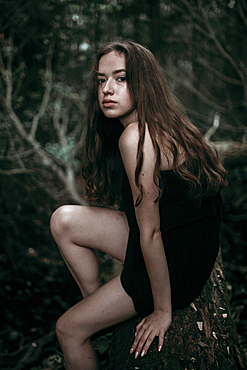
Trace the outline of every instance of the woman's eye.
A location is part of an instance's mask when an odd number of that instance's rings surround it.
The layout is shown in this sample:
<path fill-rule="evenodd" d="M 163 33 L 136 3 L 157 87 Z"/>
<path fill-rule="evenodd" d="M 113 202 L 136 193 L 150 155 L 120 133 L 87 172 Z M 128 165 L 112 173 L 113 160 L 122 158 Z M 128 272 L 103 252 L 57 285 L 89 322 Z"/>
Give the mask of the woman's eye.
<path fill-rule="evenodd" d="M 98 84 L 103 84 L 105 81 L 105 79 L 98 79 Z"/>
<path fill-rule="evenodd" d="M 116 79 L 120 82 L 122 82 L 126 81 L 126 77 L 122 76 L 121 76 Z"/>

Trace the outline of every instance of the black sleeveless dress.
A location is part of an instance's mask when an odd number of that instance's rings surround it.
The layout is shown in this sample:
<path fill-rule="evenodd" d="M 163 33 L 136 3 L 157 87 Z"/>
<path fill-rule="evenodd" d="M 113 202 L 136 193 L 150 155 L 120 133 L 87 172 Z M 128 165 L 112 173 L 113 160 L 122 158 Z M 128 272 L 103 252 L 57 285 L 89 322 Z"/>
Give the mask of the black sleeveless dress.
<path fill-rule="evenodd" d="M 219 248 L 219 231 L 221 198 L 219 194 L 215 196 L 203 199 L 200 207 L 196 208 L 186 200 L 185 182 L 171 170 L 161 172 L 161 178 L 164 189 L 163 194 L 159 202 L 160 206 L 160 217 L 162 237 L 168 265 L 171 288 L 171 298 L 173 311 L 187 307 L 200 293 L 211 273 Z M 126 214 L 128 221 L 130 231 L 124 266 L 121 276 L 121 282 L 123 287 L 134 303 L 135 309 L 139 315 L 143 317 L 153 312 L 154 307 L 150 282 L 143 257 L 140 244 L 140 235 L 138 225 L 136 220 L 131 189 L 126 173 L 124 173 L 123 182 L 123 202 L 121 208 Z"/>

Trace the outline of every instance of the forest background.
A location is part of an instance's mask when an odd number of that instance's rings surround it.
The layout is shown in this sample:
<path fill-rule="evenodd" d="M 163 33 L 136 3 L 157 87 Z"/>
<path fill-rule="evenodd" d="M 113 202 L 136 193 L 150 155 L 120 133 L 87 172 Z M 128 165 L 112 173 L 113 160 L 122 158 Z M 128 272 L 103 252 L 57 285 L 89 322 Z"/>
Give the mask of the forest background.
<path fill-rule="evenodd" d="M 84 204 L 80 176 L 83 159 L 83 138 L 85 126 L 85 100 L 92 60 L 96 50 L 108 41 L 120 38 L 128 38 L 148 46 L 164 68 L 171 88 L 182 102 L 188 115 L 203 132 L 208 140 L 214 143 L 228 171 L 229 185 L 222 193 L 224 205 L 221 232 L 222 253 L 232 313 L 242 348 L 247 352 L 247 161 L 247 5 L 245 0 L 179 0 L 175 1 L 157 0 L 0 0 L 0 187 L 1 191 L 0 206 L 0 281 L 1 326 L 0 331 L 0 368 L 31 369 L 59 368 L 61 360 L 57 351 L 54 330 L 56 320 L 63 312 L 80 299 L 80 293 L 61 259 L 49 230 L 49 218 L 53 211 L 62 204 Z M 99 254 L 102 282 L 115 273 L 116 265 L 107 255 Z M 98 342 L 98 349 L 102 357 L 102 367 L 106 364 L 110 337 L 105 336 L 103 341 Z"/>

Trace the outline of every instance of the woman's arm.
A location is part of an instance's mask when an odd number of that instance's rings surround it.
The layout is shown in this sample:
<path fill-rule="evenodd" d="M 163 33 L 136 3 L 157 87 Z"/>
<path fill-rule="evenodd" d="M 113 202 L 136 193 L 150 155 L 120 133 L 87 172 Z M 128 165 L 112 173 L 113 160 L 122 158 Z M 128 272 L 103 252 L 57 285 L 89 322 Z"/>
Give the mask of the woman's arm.
<path fill-rule="evenodd" d="M 154 150 L 148 129 L 146 129 L 143 151 L 144 156 L 142 169 L 140 173 L 140 180 L 143 190 L 143 198 L 141 204 L 135 208 L 136 216 L 140 232 L 140 243 L 151 285 L 154 303 L 154 312 L 140 322 L 136 329 L 136 337 L 131 349 L 131 353 L 135 351 L 135 358 L 140 354 L 143 356 L 147 351 L 155 336 L 159 336 L 159 351 L 162 347 L 165 333 L 171 323 L 172 314 L 170 284 L 168 268 L 160 228 L 159 201 L 155 202 L 159 193 L 158 189 L 153 180 L 153 176 L 156 159 Z M 120 139 L 119 144 L 121 154 L 127 175 L 129 179 L 132 191 L 134 203 L 138 197 L 140 192 L 135 183 L 136 155 L 139 138 L 138 125 L 135 123 L 128 126 L 123 133 Z"/>

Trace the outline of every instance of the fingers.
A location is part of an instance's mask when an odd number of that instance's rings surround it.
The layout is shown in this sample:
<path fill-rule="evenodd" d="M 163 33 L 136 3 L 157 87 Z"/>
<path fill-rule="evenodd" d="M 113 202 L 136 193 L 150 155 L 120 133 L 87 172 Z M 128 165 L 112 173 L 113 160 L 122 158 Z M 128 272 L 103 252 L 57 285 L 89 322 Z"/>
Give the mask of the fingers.
<path fill-rule="evenodd" d="M 137 348 L 137 349 L 136 353 L 137 352 L 141 353 L 141 357 L 142 357 L 147 353 L 149 348 L 153 341 L 156 335 L 154 335 L 151 331 L 150 335 L 149 335 L 144 343 L 140 342 Z M 137 355 L 136 359 L 138 357 Z"/>
<path fill-rule="evenodd" d="M 145 322 L 145 317 L 136 327 L 135 337 L 137 335 L 139 331 L 142 327 Z"/>
<path fill-rule="evenodd" d="M 164 335 L 159 335 L 159 341 L 158 348 L 158 352 L 160 352 L 163 346 L 164 342 Z"/>
<path fill-rule="evenodd" d="M 147 330 L 146 331 L 142 328 L 137 335 L 134 342 L 130 352 L 131 353 L 135 352 L 135 360 L 140 354 L 142 358 L 147 352 L 155 336 L 156 335 L 152 335 L 152 333 Z"/>
<path fill-rule="evenodd" d="M 165 333 L 169 327 L 171 323 L 171 314 L 162 312 L 157 310 L 150 315 L 145 318 L 136 326 L 135 339 L 131 348 L 130 353 L 135 353 L 135 359 L 140 355 L 142 357 L 146 354 L 151 344 L 156 336 L 160 337 L 159 338 L 158 347 L 158 351 L 160 352 L 163 346 Z"/>
<path fill-rule="evenodd" d="M 139 340 L 144 332 L 143 325 L 145 322 L 145 317 L 136 327 L 135 336 L 135 340 L 130 350 L 130 354 L 131 354 L 135 351 L 138 344 Z M 137 358 L 139 354 L 138 352 L 137 356 Z"/>
<path fill-rule="evenodd" d="M 136 352 L 135 353 L 135 360 L 140 354 L 142 358 L 147 352 L 148 352 L 149 348 L 153 341 L 156 336 L 160 336 L 159 337 L 158 351 L 160 352 L 163 346 L 164 339 L 164 335 L 163 331 L 158 334 L 157 334 L 151 329 L 147 328 L 146 330 L 142 327 L 143 328 L 138 328 L 138 331 L 136 335 L 135 340 L 130 351 L 130 353 Z"/>

